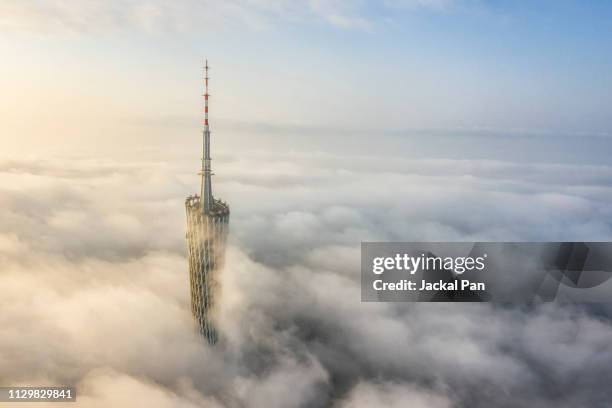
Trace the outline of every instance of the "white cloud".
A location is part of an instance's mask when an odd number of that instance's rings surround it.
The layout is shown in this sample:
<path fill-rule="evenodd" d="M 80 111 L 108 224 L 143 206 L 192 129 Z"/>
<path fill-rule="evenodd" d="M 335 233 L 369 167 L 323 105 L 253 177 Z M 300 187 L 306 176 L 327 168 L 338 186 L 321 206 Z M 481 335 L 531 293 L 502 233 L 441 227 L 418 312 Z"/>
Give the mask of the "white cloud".
<path fill-rule="evenodd" d="M 443 396 L 434 393 L 429 390 L 421 390 L 413 386 L 387 384 L 379 385 L 368 383 L 360 383 L 354 387 L 347 399 L 340 406 L 344 408 L 379 407 L 399 408 L 408 406 L 412 408 L 449 408 L 452 406 L 451 401 Z"/>
<path fill-rule="evenodd" d="M 231 234 L 221 296 L 223 341 L 212 350 L 195 335 L 189 310 L 187 267 L 185 256 L 183 197 L 196 188 L 190 158 L 178 157 L 174 161 L 143 159 L 133 162 L 79 158 L 40 161 L 18 160 L 0 163 L 0 296 L 0 359 L 3 363 L 0 382 L 8 384 L 76 384 L 81 407 L 134 406 L 139 402 L 162 407 L 220 406 L 391 406 L 550 407 L 595 406 L 605 397 L 612 359 L 606 347 L 612 337 L 608 308 L 595 313 L 582 306 L 549 306 L 518 309 L 479 305 L 407 304 L 361 304 L 359 286 L 359 242 L 364 239 L 520 239 L 611 238 L 609 201 L 612 169 L 605 167 L 530 164 L 460 160 L 383 160 L 379 157 L 293 154 L 259 157 L 255 154 L 236 160 L 218 160 L 216 193 L 232 205 Z M 277 169 L 289 169 L 287 177 L 278 179 Z"/>

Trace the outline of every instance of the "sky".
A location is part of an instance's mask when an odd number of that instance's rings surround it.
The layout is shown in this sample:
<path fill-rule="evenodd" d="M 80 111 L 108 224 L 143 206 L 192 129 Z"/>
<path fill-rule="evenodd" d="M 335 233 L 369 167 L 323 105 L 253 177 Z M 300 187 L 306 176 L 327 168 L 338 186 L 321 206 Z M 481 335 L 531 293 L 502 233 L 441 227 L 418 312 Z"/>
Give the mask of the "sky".
<path fill-rule="evenodd" d="M 378 406 L 427 408 L 605 407 L 612 398 L 608 380 L 612 375 L 612 310 L 609 305 L 558 304 L 526 305 L 360 303 L 360 242 L 365 241 L 608 241 L 612 240 L 611 86 L 612 4 L 596 1 L 385 0 L 378 2 L 332 0 L 290 1 L 244 0 L 222 1 L 26 1 L 0 0 L 0 385 L 76 385 L 78 407 L 315 407 L 356 408 Z M 207 57 L 211 66 L 211 121 L 215 196 L 230 203 L 230 232 L 219 298 L 221 342 L 211 349 L 196 335 L 190 313 L 183 199 L 198 190 L 197 171 L 201 146 L 202 64 Z"/>
<path fill-rule="evenodd" d="M 490 136 L 536 139 L 533 149 L 559 150 L 556 139 L 562 138 L 565 150 L 572 152 L 585 140 L 594 146 L 582 156 L 597 155 L 612 133 L 609 108 L 612 102 L 611 4 L 595 1 L 555 1 L 401 0 L 374 2 L 340 0 L 183 2 L 157 0 L 109 1 L 3 1 L 0 6 L 0 50 L 2 54 L 0 111 L 4 125 L 2 147 L 11 151 L 106 147 L 113 152 L 124 147 L 187 145 L 200 128 L 203 59 L 209 58 L 211 67 L 211 120 L 220 135 L 217 148 L 224 151 L 246 143 L 266 149 L 286 145 L 296 149 L 340 149 L 357 136 L 375 138 L 390 134 L 400 141 L 419 136 L 423 146 L 424 133 L 449 136 L 463 154 L 470 155 L 474 144 L 461 145 L 462 133 L 487 136 L 489 156 L 507 149 Z M 426 156 L 434 156 L 437 151 L 420 146 Z M 561 154 L 550 160 L 571 160 Z M 546 138 L 544 149 L 536 143 Z"/>

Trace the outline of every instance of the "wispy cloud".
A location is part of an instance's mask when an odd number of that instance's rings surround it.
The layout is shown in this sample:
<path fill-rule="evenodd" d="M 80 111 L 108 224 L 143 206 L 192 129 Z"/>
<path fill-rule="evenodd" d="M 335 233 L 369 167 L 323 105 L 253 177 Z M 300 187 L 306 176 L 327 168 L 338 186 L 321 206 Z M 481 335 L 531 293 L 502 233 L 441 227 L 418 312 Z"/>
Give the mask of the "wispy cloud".
<path fill-rule="evenodd" d="M 446 10 L 448 9 L 457 3 L 457 0 L 384 0 L 385 4 L 390 7 L 399 8 L 404 8 L 415 9 L 422 8 L 434 10 Z"/>
<path fill-rule="evenodd" d="M 102 30 L 116 30 L 133 29 L 151 32 L 160 31 L 183 31 L 237 28 L 264 29 L 280 23 L 300 23 L 321 21 L 336 27 L 347 29 L 371 30 L 377 23 L 367 10 L 366 2 L 343 0 L 312 0 L 286 1 L 254 0 L 200 1 L 190 0 L 179 2 L 164 0 L 132 0 L 128 1 L 76 0 L 34 0 L 26 2 L 15 0 L 4 0 L 0 6 L 0 29 L 51 32 L 59 31 L 72 32 L 96 32 Z M 393 0 L 381 4 L 384 14 L 397 7 L 414 8 L 445 9 L 451 4 L 451 0 Z"/>

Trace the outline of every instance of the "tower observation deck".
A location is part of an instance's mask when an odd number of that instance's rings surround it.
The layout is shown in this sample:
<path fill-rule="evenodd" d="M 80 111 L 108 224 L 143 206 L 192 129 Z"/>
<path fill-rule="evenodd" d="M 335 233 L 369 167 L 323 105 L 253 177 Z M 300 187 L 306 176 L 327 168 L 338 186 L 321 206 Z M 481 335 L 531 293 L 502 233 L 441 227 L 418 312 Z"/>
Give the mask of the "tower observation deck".
<path fill-rule="evenodd" d="M 201 170 L 197 173 L 201 176 L 200 195 L 189 195 L 185 202 L 187 218 L 187 241 L 189 265 L 191 308 L 199 333 L 211 344 L 217 343 L 218 335 L 215 323 L 217 313 L 219 285 L 218 276 L 223 266 L 225 249 L 229 227 L 229 218 L 230 212 L 228 204 L 221 200 L 214 198 L 212 193 L 210 143 L 210 130 L 208 118 L 208 83 L 209 79 L 208 72 L 209 68 L 206 60 L 205 71 L 204 117 L 203 142 Z"/>

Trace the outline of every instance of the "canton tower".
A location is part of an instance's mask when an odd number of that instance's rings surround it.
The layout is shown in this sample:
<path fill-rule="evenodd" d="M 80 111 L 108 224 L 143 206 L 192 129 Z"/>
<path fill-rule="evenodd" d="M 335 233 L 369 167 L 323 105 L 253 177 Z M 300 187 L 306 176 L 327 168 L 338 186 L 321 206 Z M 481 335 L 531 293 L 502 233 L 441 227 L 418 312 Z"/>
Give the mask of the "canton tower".
<path fill-rule="evenodd" d="M 230 211 L 227 203 L 213 197 L 211 180 L 210 131 L 208 116 L 208 102 L 209 98 L 208 87 L 209 78 L 208 73 L 208 64 L 206 60 L 205 70 L 204 117 L 203 140 L 201 167 L 199 174 L 201 178 L 200 189 L 200 194 L 188 196 L 185 202 L 187 221 L 187 239 L 190 283 L 191 308 L 199 333 L 211 344 L 217 343 L 218 335 L 215 323 L 218 308 L 219 274 L 223 266 L 225 249 L 229 226 L 229 219 Z"/>

